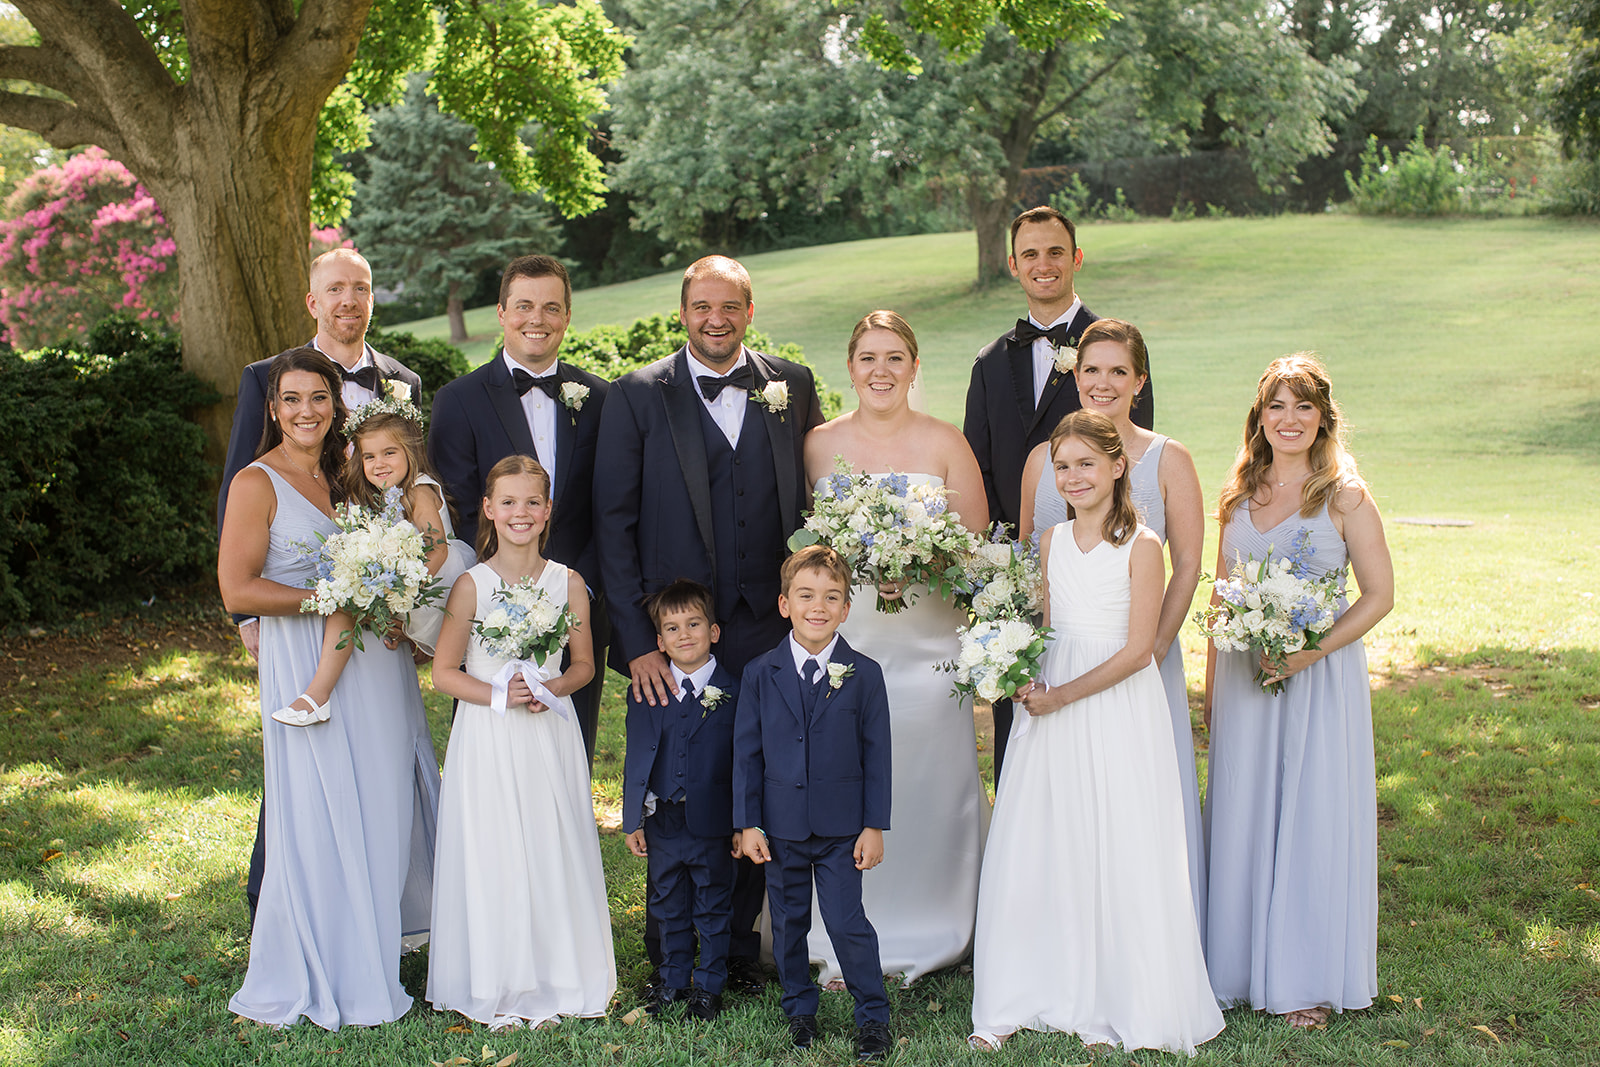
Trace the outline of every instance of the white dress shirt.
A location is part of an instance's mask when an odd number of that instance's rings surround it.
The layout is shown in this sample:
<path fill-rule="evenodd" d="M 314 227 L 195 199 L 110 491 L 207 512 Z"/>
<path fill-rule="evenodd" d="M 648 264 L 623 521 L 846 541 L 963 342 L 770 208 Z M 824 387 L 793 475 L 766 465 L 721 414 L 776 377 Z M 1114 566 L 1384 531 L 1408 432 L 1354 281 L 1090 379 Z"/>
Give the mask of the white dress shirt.
<path fill-rule="evenodd" d="M 1054 370 L 1056 352 L 1047 338 L 1041 337 L 1032 341 L 1034 406 L 1036 410 L 1047 382 Z M 1081 298 L 1076 298 L 1062 316 L 1050 323 L 1040 323 L 1030 312 L 1028 320 L 1041 329 L 1047 329 L 1062 323 L 1070 323 L 1081 307 Z"/>
<path fill-rule="evenodd" d="M 696 392 L 712 419 L 717 424 L 732 447 L 737 447 L 750 395 L 748 390 L 730 386 L 724 387 L 715 400 L 707 400 L 700 390 L 698 378 L 703 376 L 722 377 L 749 363 L 747 350 L 742 345 L 738 358 L 724 371 L 714 371 L 703 363 L 689 350 L 688 365 Z"/>
<path fill-rule="evenodd" d="M 697 697 L 702 694 L 712 674 L 715 670 L 717 662 L 715 656 L 711 656 L 704 665 L 691 674 L 686 674 L 674 663 L 669 663 L 673 678 L 678 687 L 681 695 L 684 684 L 687 681 L 693 684 L 695 693 Z"/>
<path fill-rule="evenodd" d="M 812 681 L 805 673 L 805 663 L 809 660 L 816 659 L 825 679 L 831 655 L 839 639 L 837 632 L 821 652 L 814 654 L 807 650 L 800 644 L 791 630 L 788 640 L 790 651 L 794 658 L 795 667 L 803 682 L 808 684 Z"/>
<path fill-rule="evenodd" d="M 553 480 L 555 476 L 557 412 L 557 403 L 539 387 L 530 387 L 520 398 L 521 404 L 534 445 L 537 460 Z M 533 373 L 518 363 L 502 350 L 502 359 L 510 372 L 520 370 L 528 374 Z M 558 373 L 556 363 L 552 363 L 544 374 L 533 376 L 538 379 L 555 377 Z"/>

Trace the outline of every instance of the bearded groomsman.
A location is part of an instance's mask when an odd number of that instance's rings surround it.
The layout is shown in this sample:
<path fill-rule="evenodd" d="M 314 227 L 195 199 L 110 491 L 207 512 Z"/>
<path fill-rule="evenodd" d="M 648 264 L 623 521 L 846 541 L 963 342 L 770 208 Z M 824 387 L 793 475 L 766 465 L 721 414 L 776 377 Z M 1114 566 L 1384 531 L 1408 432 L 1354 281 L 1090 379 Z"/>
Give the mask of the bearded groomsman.
<path fill-rule="evenodd" d="M 682 281 L 680 314 L 689 339 L 677 353 L 614 381 L 603 414 L 595 495 L 596 530 L 615 631 L 609 664 L 630 681 L 635 697 L 655 706 L 676 696 L 678 689 L 643 602 L 678 579 L 687 578 L 711 588 L 721 639 L 712 649 L 719 663 L 738 677 L 750 660 L 776 647 L 790 629 L 778 611 L 779 569 L 808 498 L 801 447 L 805 434 L 823 421 L 812 372 L 805 366 L 748 349 L 742 342 L 754 312 L 751 279 L 741 264 L 725 256 L 707 256 L 688 266 Z M 736 877 L 729 956 L 729 988 L 746 989 L 764 983 L 755 924 L 764 898 L 760 868 L 741 859 Z M 647 921 L 646 948 L 653 964 L 661 958 L 652 923 Z"/>
<path fill-rule="evenodd" d="M 479 368 L 445 385 L 435 395 L 428 438 L 429 457 L 457 508 L 459 537 L 475 544 L 485 480 L 492 466 L 510 454 L 535 457 L 551 478 L 552 512 L 544 555 L 577 571 L 590 589 L 592 636 L 597 665 L 603 663 L 610 632 L 592 523 L 592 494 L 598 433 L 608 382 L 557 358 L 571 318 L 571 283 L 565 267 L 548 255 L 526 255 L 506 265 L 501 281 L 497 315 L 503 332 L 501 352 Z M 591 683 L 572 696 L 592 769 L 604 672 L 598 668 Z"/>
<path fill-rule="evenodd" d="M 1022 474 L 1029 451 L 1046 440 L 1062 418 L 1081 407 L 1072 373 L 1080 336 L 1099 317 L 1084 306 L 1074 289 L 1074 277 L 1083 265 L 1083 250 L 1076 245 L 1074 224 L 1053 207 L 1036 207 L 1021 213 L 1011 222 L 1009 268 L 1027 296 L 1029 313 L 1014 328 L 977 353 L 967 396 L 963 429 L 983 474 L 991 518 L 1000 518 L 1015 530 L 1019 521 Z M 995 755 L 994 778 L 997 785 L 1013 715 L 1010 700 L 994 704 Z M 1147 429 L 1154 424 L 1153 386 L 1148 383 L 1132 407 L 1132 421 Z"/>

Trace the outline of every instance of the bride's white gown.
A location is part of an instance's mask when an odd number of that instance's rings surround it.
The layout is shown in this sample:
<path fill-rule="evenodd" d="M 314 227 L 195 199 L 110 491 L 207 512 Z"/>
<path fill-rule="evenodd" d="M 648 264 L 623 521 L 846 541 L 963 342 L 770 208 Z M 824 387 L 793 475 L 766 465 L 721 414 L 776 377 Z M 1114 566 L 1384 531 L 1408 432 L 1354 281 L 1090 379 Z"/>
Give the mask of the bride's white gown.
<path fill-rule="evenodd" d="M 840 630 L 852 647 L 881 664 L 888 693 L 891 720 L 892 786 L 891 829 L 885 833 L 883 863 L 863 876 L 863 907 L 877 934 L 883 971 L 908 983 L 924 974 L 961 962 L 970 952 L 976 914 L 978 877 L 990 806 L 980 781 L 970 700 L 952 697 L 954 675 L 935 669 L 939 663 L 954 660 L 958 651 L 957 630 L 967 621 L 960 611 L 924 588 L 909 607 L 894 615 L 876 611 L 876 589 L 856 587 L 849 617 Z M 809 944 L 812 961 L 821 965 L 822 983 L 841 977 L 837 958 L 815 906 Z M 908 474 L 913 484 L 943 484 L 935 475 Z"/>

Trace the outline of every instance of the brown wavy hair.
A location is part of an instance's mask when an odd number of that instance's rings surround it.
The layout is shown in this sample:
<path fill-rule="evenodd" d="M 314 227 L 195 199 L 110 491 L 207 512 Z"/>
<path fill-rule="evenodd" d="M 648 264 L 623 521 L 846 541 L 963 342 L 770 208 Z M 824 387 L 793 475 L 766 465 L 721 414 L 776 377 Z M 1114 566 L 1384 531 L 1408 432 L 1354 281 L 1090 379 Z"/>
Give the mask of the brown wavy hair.
<path fill-rule="evenodd" d="M 1112 505 L 1103 522 L 1102 537 L 1116 547 L 1125 544 L 1134 536 L 1138 523 L 1138 514 L 1132 501 L 1129 480 L 1131 465 L 1127 461 L 1122 439 L 1110 418 L 1098 412 L 1079 410 L 1062 419 L 1051 434 L 1049 451 L 1052 461 L 1059 443 L 1069 438 L 1083 439 L 1096 451 L 1108 457 L 1113 463 L 1118 459 L 1124 460 L 1124 472 L 1115 479 L 1112 489 Z M 1069 519 L 1075 517 L 1075 510 L 1069 503 L 1067 509 Z"/>
<path fill-rule="evenodd" d="M 298 371 L 310 372 L 324 379 L 333 401 L 334 417 L 324 438 L 318 466 L 335 502 L 342 500 L 342 470 L 344 465 L 346 440 L 341 432 L 349 413 L 342 396 L 342 375 L 332 359 L 313 346 L 304 346 L 278 354 L 269 365 L 262 435 L 254 457 L 258 459 L 280 445 L 284 438 L 273 411 L 278 399 L 282 379 L 286 373 Z"/>
<path fill-rule="evenodd" d="M 483 500 L 487 501 L 492 497 L 496 482 L 502 478 L 521 475 L 531 476 L 542 482 L 547 501 L 550 497 L 551 481 L 549 473 L 532 457 L 514 454 L 502 459 L 491 468 L 485 480 Z M 477 557 L 481 562 L 491 558 L 498 550 L 498 538 L 493 524 L 480 517 L 477 536 Z M 554 511 L 554 502 L 550 501 L 549 517 L 537 543 L 541 554 L 549 538 Z"/>
<path fill-rule="evenodd" d="M 1347 451 L 1344 440 L 1345 429 L 1342 413 L 1331 395 L 1331 381 L 1324 366 L 1313 353 L 1303 352 L 1278 358 L 1269 364 L 1259 381 L 1257 394 L 1244 423 L 1243 439 L 1228 478 L 1219 495 L 1217 518 L 1224 527 L 1242 502 L 1253 497 L 1267 482 L 1266 474 L 1274 456 L 1261 425 L 1261 413 L 1275 397 L 1280 387 L 1287 386 L 1296 399 L 1311 402 L 1321 414 L 1318 431 L 1309 451 L 1311 473 L 1302 486 L 1300 516 L 1310 517 L 1318 513 L 1342 487 L 1363 485 L 1354 459 Z"/>
<path fill-rule="evenodd" d="M 382 505 L 381 493 L 365 477 L 361 454 L 362 439 L 375 432 L 384 431 L 391 433 L 407 454 L 408 472 L 397 484 L 407 501 L 412 500 L 418 476 L 427 475 L 440 483 L 438 487 L 441 498 L 453 521 L 457 516 L 448 494 L 427 459 L 423 431 L 420 423 L 394 412 L 383 412 L 368 417 L 349 434 L 352 451 L 345 464 L 342 479 L 347 499 L 370 509 L 379 509 Z"/>

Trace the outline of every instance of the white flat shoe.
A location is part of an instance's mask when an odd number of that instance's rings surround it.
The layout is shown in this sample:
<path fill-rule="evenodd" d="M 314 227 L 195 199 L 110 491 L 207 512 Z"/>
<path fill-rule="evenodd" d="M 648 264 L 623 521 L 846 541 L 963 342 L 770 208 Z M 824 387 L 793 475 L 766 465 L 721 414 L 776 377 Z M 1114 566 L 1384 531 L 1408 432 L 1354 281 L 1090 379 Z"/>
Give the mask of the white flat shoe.
<path fill-rule="evenodd" d="M 271 714 L 272 719 L 289 726 L 305 727 L 330 719 L 329 703 L 318 704 L 306 694 L 303 693 L 295 699 L 312 705 L 312 710 L 308 711 L 296 707 L 293 701 L 289 705 L 279 709 Z"/>

